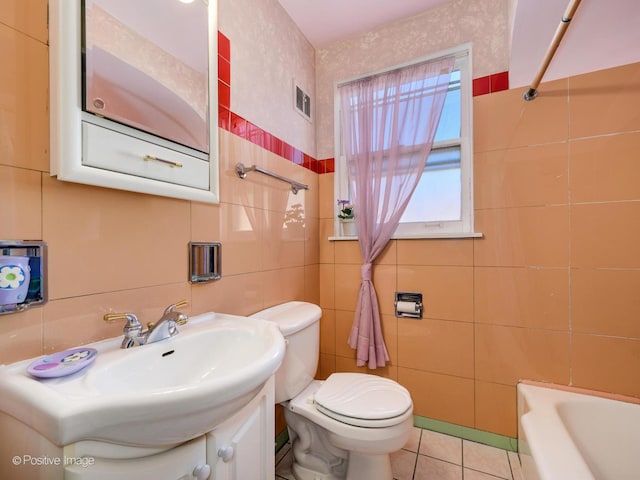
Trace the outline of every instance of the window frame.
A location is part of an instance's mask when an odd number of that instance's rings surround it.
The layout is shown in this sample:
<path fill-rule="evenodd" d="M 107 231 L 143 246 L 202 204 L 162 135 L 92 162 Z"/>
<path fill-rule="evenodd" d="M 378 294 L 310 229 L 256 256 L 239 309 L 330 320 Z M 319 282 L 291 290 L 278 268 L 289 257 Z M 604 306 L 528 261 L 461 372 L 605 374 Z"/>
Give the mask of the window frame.
<path fill-rule="evenodd" d="M 456 60 L 455 69 L 460 71 L 461 135 L 458 139 L 452 139 L 434 142 L 432 150 L 460 145 L 461 193 L 461 219 L 456 221 L 424 222 L 401 223 L 392 238 L 455 238 L 478 237 L 482 235 L 474 232 L 473 197 L 473 131 L 472 92 L 472 47 L 469 42 L 453 48 L 415 59 L 401 64 L 334 82 L 334 140 L 335 162 L 334 193 L 341 199 L 349 199 L 349 190 L 346 157 L 342 151 L 339 86 L 356 80 L 382 74 L 401 68 L 455 54 Z M 339 236 L 338 206 L 334 203 L 335 212 L 334 231 L 337 235 L 331 239 L 347 239 Z"/>

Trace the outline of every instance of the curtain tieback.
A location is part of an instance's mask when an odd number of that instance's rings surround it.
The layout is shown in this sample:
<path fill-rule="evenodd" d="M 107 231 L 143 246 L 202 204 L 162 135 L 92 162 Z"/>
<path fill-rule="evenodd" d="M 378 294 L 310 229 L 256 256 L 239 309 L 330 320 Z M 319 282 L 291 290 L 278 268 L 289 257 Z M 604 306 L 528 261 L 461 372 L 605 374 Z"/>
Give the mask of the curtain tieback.
<path fill-rule="evenodd" d="M 372 275 L 372 264 L 370 263 L 364 263 L 361 268 L 361 272 L 362 280 L 367 281 L 371 281 Z"/>

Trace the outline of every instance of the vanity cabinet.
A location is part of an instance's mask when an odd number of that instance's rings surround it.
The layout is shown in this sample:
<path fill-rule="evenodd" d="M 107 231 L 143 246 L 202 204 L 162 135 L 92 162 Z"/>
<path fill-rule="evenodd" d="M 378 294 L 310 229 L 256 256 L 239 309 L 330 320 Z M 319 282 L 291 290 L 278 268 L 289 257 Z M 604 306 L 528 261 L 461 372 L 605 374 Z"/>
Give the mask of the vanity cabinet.
<path fill-rule="evenodd" d="M 274 381 L 272 376 L 260 391 L 247 405 L 206 434 L 171 448 L 141 447 L 118 445 L 96 441 L 81 441 L 62 447 L 56 446 L 34 430 L 8 415 L 0 412 L 0 478 L 16 480 L 133 480 L 152 478 L 156 480 L 271 480 L 275 479 L 274 444 Z"/>
<path fill-rule="evenodd" d="M 64 468 L 64 480 L 101 480 L 132 479 L 203 480 L 211 477 L 206 475 L 211 469 L 206 463 L 206 446 L 204 437 L 200 437 L 167 451 L 158 454 L 140 458 L 108 458 L 81 456 L 75 454 L 73 446 L 65 448 L 65 457 L 68 464 Z M 201 476 L 197 477 L 198 472 L 201 472 Z"/>
<path fill-rule="evenodd" d="M 275 476 L 274 441 L 274 394 L 273 388 L 265 388 L 249 405 L 223 423 L 207 435 L 207 459 L 214 470 L 213 479 L 218 480 L 273 480 Z M 269 383 L 273 382 L 272 378 Z"/>

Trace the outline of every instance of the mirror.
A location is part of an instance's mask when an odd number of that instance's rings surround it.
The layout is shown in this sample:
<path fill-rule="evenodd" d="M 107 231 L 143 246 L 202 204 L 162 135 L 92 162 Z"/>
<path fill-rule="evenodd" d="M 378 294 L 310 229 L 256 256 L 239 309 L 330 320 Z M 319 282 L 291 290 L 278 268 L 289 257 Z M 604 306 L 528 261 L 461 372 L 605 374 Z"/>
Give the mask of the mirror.
<path fill-rule="evenodd" d="M 217 3 L 213 0 L 195 0 L 189 3 L 178 0 L 50 0 L 51 140 L 51 173 L 63 180 L 213 203 L 218 203 L 217 112 Z"/>

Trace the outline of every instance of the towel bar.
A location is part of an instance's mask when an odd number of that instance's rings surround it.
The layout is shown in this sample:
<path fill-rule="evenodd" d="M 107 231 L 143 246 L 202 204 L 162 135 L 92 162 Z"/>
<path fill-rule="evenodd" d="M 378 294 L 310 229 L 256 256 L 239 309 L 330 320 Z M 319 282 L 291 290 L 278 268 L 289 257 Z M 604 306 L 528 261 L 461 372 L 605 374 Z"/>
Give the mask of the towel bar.
<path fill-rule="evenodd" d="M 244 163 L 237 163 L 235 167 L 236 174 L 242 179 L 246 178 L 248 172 L 255 171 L 275 178 L 290 184 L 292 192 L 296 195 L 300 189 L 308 190 L 309 189 L 308 185 L 304 184 L 269 171 L 260 167 L 253 165 L 249 167 L 245 167 Z"/>

